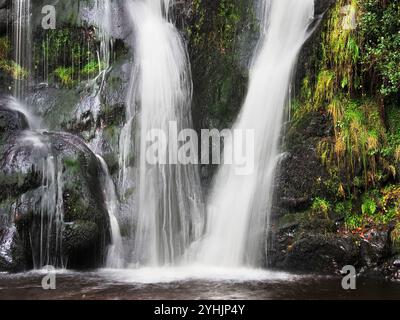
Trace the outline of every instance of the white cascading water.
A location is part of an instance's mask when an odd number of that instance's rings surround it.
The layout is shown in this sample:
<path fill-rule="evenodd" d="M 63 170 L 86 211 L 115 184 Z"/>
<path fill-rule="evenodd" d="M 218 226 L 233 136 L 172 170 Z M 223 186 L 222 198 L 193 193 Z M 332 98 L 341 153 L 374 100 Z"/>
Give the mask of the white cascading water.
<path fill-rule="evenodd" d="M 109 172 L 108 167 L 104 159 L 99 155 L 97 155 L 98 160 L 102 168 L 104 181 L 103 184 L 103 191 L 106 202 L 108 212 L 109 216 L 111 233 L 111 244 L 108 249 L 106 265 L 107 268 L 122 268 L 124 265 L 124 257 L 123 244 L 119 224 L 117 218 L 118 204 L 118 200 L 115 188 L 114 182 L 113 182 Z"/>
<path fill-rule="evenodd" d="M 190 244 L 201 236 L 203 231 L 203 214 L 200 184 L 198 173 L 194 165 L 166 164 L 151 165 L 146 162 L 147 134 L 151 129 L 160 129 L 168 135 L 169 121 L 176 121 L 178 133 L 181 129 L 192 128 L 191 109 L 192 86 L 188 60 L 182 39 L 173 24 L 168 19 L 170 0 L 129 0 L 125 5 L 134 29 L 134 63 L 131 84 L 128 97 L 127 122 L 120 137 L 121 190 L 123 195 L 132 187 L 131 182 L 137 180 L 138 195 L 135 208 L 131 208 L 134 219 L 134 251 L 132 261 L 136 266 L 159 266 L 172 264 L 178 261 Z M 135 163 L 135 170 L 131 169 L 130 156 L 133 150 L 137 156 Z M 135 136 L 136 142 L 132 137 L 132 131 L 135 131 Z M 168 146 L 174 142 L 167 140 Z"/>
<path fill-rule="evenodd" d="M 31 152 L 39 155 L 37 163 L 34 164 L 34 168 L 26 168 L 26 170 L 33 170 L 41 175 L 41 185 L 40 189 L 35 196 L 35 200 L 32 204 L 34 214 L 35 212 L 32 228 L 29 235 L 30 243 L 32 250 L 32 257 L 34 268 L 39 269 L 46 265 L 60 266 L 64 267 L 65 263 L 62 252 L 62 235 L 64 223 L 63 196 L 63 190 L 62 167 L 61 161 L 52 154 L 52 147 L 44 131 L 40 130 L 41 120 L 29 112 L 28 108 L 19 101 L 12 97 L 8 97 L 6 101 L 6 108 L 16 111 L 23 115 L 27 122 L 29 130 L 26 130 L 21 133 L 11 152 L 7 156 L 7 162 L 12 163 L 16 163 L 20 162 L 20 155 L 25 153 L 27 149 L 31 148 Z M 24 197 L 33 195 L 25 194 L 21 196 L 22 203 L 24 203 Z M 39 234 L 36 233 L 37 230 L 41 230 Z M 18 164 L 23 168 L 23 163 Z"/>
<path fill-rule="evenodd" d="M 22 97 L 26 88 L 26 78 L 30 76 L 32 59 L 31 44 L 31 0 L 14 0 L 12 4 L 13 12 L 15 19 L 13 27 L 13 38 L 15 50 L 14 57 L 16 65 L 15 64 L 16 73 L 15 77 L 17 78 L 14 85 L 14 96 L 18 98 Z"/>
<path fill-rule="evenodd" d="M 279 143 L 293 68 L 299 51 L 308 36 L 308 27 L 314 15 L 314 0 L 261 0 L 262 23 L 261 36 L 251 68 L 248 93 L 240 114 L 233 128 L 243 130 L 253 129 L 255 133 L 255 168 L 251 175 L 236 175 L 234 166 L 222 166 L 216 176 L 208 205 L 208 218 L 205 238 L 200 242 L 197 262 L 201 264 L 228 267 L 238 267 L 243 266 L 260 267 L 265 259 L 265 247 L 266 231 L 272 199 L 274 174 L 279 157 Z M 225 148 L 233 148 L 229 144 Z"/>

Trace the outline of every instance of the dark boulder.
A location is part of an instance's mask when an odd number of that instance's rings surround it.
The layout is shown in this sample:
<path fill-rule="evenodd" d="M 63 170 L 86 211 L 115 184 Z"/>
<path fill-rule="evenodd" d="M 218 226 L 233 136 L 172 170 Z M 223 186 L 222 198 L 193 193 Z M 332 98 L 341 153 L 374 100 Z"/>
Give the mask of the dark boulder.
<path fill-rule="evenodd" d="M 21 130 L 29 129 L 28 121 L 22 112 L 17 111 L 19 110 L 14 110 L 9 108 L 10 99 L 6 97 L 0 97 L 0 140 L 3 139 L 3 140 L 10 135 L 10 133 Z"/>
<path fill-rule="evenodd" d="M 377 265 L 381 264 L 391 256 L 391 242 L 389 233 L 384 231 L 379 231 L 371 230 L 366 234 L 364 235 L 364 239 L 361 241 L 360 248 L 361 261 L 363 265 L 370 268 Z"/>
<path fill-rule="evenodd" d="M 294 243 L 288 250 L 285 260 L 278 266 L 286 270 L 306 272 L 313 272 L 325 274 L 331 274 L 335 273 L 339 274 L 344 265 L 352 265 L 356 266 L 359 262 L 359 250 L 356 242 L 353 237 L 343 237 L 330 234 L 306 234 L 296 241 Z"/>

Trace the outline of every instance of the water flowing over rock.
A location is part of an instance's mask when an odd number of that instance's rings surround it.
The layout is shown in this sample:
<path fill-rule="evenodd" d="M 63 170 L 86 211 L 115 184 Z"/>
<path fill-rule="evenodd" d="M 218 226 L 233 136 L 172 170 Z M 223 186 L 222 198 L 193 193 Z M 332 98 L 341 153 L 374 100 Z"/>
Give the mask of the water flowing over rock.
<path fill-rule="evenodd" d="M 262 16 L 261 37 L 250 72 L 250 82 L 247 96 L 234 128 L 242 131 L 252 129 L 255 133 L 254 171 L 249 174 L 237 175 L 234 166 L 222 166 L 217 175 L 209 198 L 207 229 L 205 238 L 200 246 L 199 262 L 228 266 L 240 266 L 244 264 L 252 266 L 259 266 L 263 264 L 263 250 L 265 238 L 265 229 L 268 223 L 273 191 L 272 184 L 276 166 L 279 160 L 279 142 L 288 94 L 291 74 L 298 53 L 308 34 L 307 29 L 313 19 L 314 1 L 288 1 L 260 1 L 260 12 Z M 231 141 L 225 148 L 233 149 Z"/>
<path fill-rule="evenodd" d="M 53 265 L 59 267 L 87 267 L 100 265 L 104 259 L 103 251 L 109 240 L 109 221 L 99 179 L 101 169 L 96 157 L 81 139 L 66 133 L 61 133 L 29 129 L 27 116 L 20 111 L 11 109 L 9 105 L 0 109 L 1 117 L 11 113 L 15 121 L 13 126 L 7 128 L 8 134 L 2 144 L 2 154 L 0 161 L 1 183 L 5 190 L 2 194 L 1 216 L 2 243 L 2 258 L 10 264 L 3 269 L 15 269 L 10 254 L 15 246 L 18 253 L 24 257 L 23 262 L 19 264 L 19 269 L 32 268 L 39 268 L 45 265 Z"/>
<path fill-rule="evenodd" d="M 191 76 L 184 45 L 180 35 L 168 18 L 169 7 L 174 2 L 146 0 L 127 3 L 127 9 L 134 29 L 133 44 L 136 60 L 132 70 L 131 82 L 127 105 L 127 122 L 121 134 L 120 143 L 120 179 L 122 194 L 125 195 L 135 181 L 138 192 L 136 206 L 132 206 L 131 210 L 134 222 L 134 248 L 132 262 L 142 265 L 161 265 L 174 263 L 182 256 L 191 243 L 200 237 L 203 229 L 202 198 L 198 173 L 192 164 L 149 164 L 146 159 L 148 135 L 154 129 L 161 130 L 169 136 L 169 125 L 172 120 L 177 124 L 177 131 L 191 128 L 192 124 L 190 111 L 192 91 Z M 136 158 L 135 168 L 129 163 L 132 151 Z M 176 142 L 167 140 L 168 146 Z M 137 139 L 132 135 L 132 131 L 136 133 Z"/>

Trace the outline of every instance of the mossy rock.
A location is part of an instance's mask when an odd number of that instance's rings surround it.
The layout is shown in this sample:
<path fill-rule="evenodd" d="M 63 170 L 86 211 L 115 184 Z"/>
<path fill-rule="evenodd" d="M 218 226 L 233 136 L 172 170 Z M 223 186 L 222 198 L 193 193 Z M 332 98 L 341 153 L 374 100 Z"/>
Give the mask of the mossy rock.
<path fill-rule="evenodd" d="M 76 220 L 76 221 L 66 224 L 63 234 L 63 247 L 64 251 L 67 255 L 72 254 L 77 250 L 90 250 L 90 249 L 98 238 L 99 234 L 99 229 L 95 222 L 85 221 Z"/>
<path fill-rule="evenodd" d="M 44 132 L 35 134 L 40 135 L 42 142 L 46 144 L 47 148 L 36 148 L 31 144 L 19 144 L 15 145 L 12 141 L 8 141 L 9 148 L 16 148 L 15 157 L 3 159 L 0 165 L 6 178 L 0 185 L 7 190 L 16 190 L 15 194 L 7 194 L 6 198 L 10 203 L 0 207 L 6 211 L 3 213 L 11 225 L 17 228 L 19 238 L 22 242 L 24 256 L 31 256 L 31 260 L 26 261 L 25 268 L 33 268 L 33 258 L 37 267 L 41 243 L 29 241 L 29 235 L 41 233 L 41 215 L 54 215 L 54 212 L 43 211 L 42 198 L 45 193 L 41 173 L 36 170 L 42 168 L 35 166 L 50 157 L 53 159 L 57 177 L 57 186 L 62 187 L 63 223 L 61 227 L 66 232 L 62 251 L 54 247 L 56 242 L 52 240 L 58 236 L 56 229 L 52 228 L 52 233 L 49 237 L 51 246 L 50 252 L 57 254 L 57 259 L 51 259 L 59 264 L 62 260 L 67 262 L 67 266 L 73 268 L 99 267 L 103 264 L 107 246 L 110 241 L 109 219 L 102 188 L 99 178 L 101 174 L 101 168 L 96 157 L 81 139 L 70 134 L 65 133 Z M 24 190 L 20 188 L 11 189 L 10 184 L 22 174 L 37 176 L 37 185 L 28 187 Z M 0 229 L 7 227 L 0 219 Z M 3 269 L 12 271 L 11 267 Z M 28 134 L 28 130 L 20 134 Z M 0 247 L 5 244 L 0 242 Z M 10 152 L 7 148 L 6 154 Z"/>

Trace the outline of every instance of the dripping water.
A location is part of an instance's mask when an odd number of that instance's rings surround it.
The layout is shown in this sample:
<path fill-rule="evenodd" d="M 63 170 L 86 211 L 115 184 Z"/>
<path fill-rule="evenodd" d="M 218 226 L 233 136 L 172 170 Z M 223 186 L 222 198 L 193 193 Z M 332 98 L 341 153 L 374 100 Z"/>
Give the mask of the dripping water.
<path fill-rule="evenodd" d="M 31 26 L 31 0 L 14 0 L 12 6 L 13 13 L 15 20 L 13 27 L 14 55 L 15 64 L 14 67 L 15 71 L 14 96 L 18 98 L 22 98 L 27 89 L 27 78 L 30 77 L 32 68 L 32 41 L 31 37 L 32 33 Z"/>

